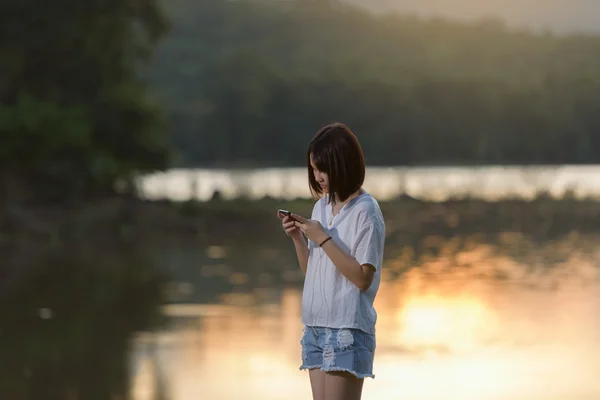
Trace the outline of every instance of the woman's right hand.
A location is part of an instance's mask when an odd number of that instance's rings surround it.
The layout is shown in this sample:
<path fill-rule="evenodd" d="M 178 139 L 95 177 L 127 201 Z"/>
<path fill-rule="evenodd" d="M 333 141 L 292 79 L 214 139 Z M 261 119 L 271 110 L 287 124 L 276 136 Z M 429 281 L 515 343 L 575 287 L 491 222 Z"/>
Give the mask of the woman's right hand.
<path fill-rule="evenodd" d="M 299 240 L 303 238 L 303 234 L 299 228 L 295 226 L 294 220 L 289 216 L 278 213 L 278 217 L 279 217 L 282 223 L 282 227 L 287 235 L 291 238 L 295 240 Z"/>

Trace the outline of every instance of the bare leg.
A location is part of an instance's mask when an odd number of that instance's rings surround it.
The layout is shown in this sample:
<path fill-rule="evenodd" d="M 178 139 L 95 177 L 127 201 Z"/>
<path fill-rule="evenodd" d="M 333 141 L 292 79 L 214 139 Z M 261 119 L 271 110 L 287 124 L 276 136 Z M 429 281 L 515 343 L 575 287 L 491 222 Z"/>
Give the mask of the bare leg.
<path fill-rule="evenodd" d="M 325 381 L 325 396 L 327 400 L 360 400 L 361 398 L 364 379 L 359 379 L 347 372 L 330 372 L 326 374 Z"/>
<path fill-rule="evenodd" d="M 326 373 L 319 369 L 313 369 L 309 371 L 310 379 L 313 397 L 313 400 L 326 400 L 325 385 Z"/>

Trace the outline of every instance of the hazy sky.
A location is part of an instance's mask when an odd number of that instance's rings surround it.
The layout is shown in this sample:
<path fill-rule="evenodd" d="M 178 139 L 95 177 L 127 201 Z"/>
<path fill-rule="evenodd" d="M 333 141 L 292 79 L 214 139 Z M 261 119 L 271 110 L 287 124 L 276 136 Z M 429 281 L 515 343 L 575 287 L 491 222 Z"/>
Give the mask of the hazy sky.
<path fill-rule="evenodd" d="M 512 26 L 520 26 L 534 28 L 548 28 L 557 32 L 574 31 L 593 31 L 600 34 L 600 0 L 346 0 L 347 2 L 361 5 L 378 11 L 394 9 L 399 11 L 413 13 L 424 16 L 432 16 L 437 15 L 455 19 L 476 19 L 489 16 L 500 18 Z"/>

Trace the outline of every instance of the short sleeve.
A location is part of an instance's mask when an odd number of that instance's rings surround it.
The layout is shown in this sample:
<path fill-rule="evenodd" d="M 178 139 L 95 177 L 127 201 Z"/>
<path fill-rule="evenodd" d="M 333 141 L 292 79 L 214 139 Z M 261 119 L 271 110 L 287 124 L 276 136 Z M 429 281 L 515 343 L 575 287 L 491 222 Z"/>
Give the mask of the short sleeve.
<path fill-rule="evenodd" d="M 378 218 L 371 216 L 361 224 L 357 233 L 355 244 L 355 254 L 354 258 L 358 261 L 360 265 L 371 264 L 377 271 L 381 268 L 383 257 L 385 234 L 385 227 L 383 222 Z"/>

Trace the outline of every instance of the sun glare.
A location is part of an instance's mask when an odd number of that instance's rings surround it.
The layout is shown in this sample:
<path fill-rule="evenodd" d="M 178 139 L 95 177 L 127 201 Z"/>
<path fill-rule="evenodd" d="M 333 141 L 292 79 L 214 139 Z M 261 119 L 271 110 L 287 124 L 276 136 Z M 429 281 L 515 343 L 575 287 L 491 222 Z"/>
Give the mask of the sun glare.
<path fill-rule="evenodd" d="M 475 347 L 488 335 L 495 324 L 495 319 L 493 313 L 487 309 L 481 300 L 466 297 L 446 298 L 435 296 L 414 297 L 406 303 L 398 315 L 400 326 L 400 340 L 403 346 L 414 348 L 433 349 L 452 351 L 457 350 L 467 350 Z"/>

